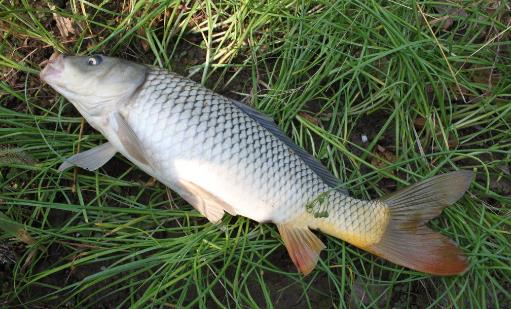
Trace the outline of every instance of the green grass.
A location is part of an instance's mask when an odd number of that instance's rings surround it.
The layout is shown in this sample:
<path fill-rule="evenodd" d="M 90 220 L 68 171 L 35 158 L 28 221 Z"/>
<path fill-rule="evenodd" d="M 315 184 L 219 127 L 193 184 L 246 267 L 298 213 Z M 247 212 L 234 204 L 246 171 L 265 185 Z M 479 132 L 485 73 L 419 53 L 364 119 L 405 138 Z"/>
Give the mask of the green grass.
<path fill-rule="evenodd" d="M 140 1 L 67 1 L 67 7 L 55 8 L 42 1 L 0 1 L 0 68 L 4 76 L 0 84 L 0 256 L 1 306 L 10 306 L 129 307 L 341 307 L 508 308 L 511 304 L 511 173 L 511 53 L 509 7 L 504 1 L 460 1 L 446 5 L 444 1 L 232 1 L 162 1 L 155 5 Z M 65 157 L 103 142 L 103 137 L 85 124 L 70 103 L 38 81 L 39 64 L 55 51 L 83 54 L 99 52 L 164 67 L 188 76 L 221 93 L 250 104 L 274 117 L 283 130 L 343 180 L 353 196 L 374 199 L 405 185 L 440 173 L 461 168 L 473 170 L 478 174 L 465 197 L 432 222 L 433 227 L 456 241 L 468 255 L 471 269 L 464 275 L 450 278 L 436 278 L 396 266 L 331 237 L 321 236 L 327 246 L 315 271 L 305 279 L 294 270 L 274 226 L 227 215 L 219 226 L 210 224 L 180 198 L 160 184 L 151 185 L 147 176 L 119 155 L 96 173 L 73 169 L 61 174 L 56 169 Z M 54 22 L 53 13 L 72 20 L 75 34 L 63 39 Z M 361 134 L 368 135 L 368 143 L 361 143 Z"/>

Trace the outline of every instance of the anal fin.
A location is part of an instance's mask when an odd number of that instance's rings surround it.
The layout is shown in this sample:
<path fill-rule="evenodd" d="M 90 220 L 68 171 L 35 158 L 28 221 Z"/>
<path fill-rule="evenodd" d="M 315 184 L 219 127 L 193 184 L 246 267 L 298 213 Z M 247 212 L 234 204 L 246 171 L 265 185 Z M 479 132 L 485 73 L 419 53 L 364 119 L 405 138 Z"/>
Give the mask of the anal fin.
<path fill-rule="evenodd" d="M 307 276 L 315 267 L 319 258 L 320 252 L 326 247 L 321 240 L 307 227 L 297 227 L 291 224 L 277 224 L 278 229 L 287 250 L 293 262 L 300 272 Z"/>

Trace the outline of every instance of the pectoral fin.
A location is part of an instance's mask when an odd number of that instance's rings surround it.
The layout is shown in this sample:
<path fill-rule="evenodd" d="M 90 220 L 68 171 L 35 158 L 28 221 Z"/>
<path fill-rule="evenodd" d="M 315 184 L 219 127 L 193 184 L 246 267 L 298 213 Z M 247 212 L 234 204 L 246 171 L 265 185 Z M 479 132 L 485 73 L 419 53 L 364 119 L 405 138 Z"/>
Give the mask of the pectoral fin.
<path fill-rule="evenodd" d="M 114 128 L 115 128 L 121 143 L 129 154 L 138 161 L 144 164 L 150 165 L 145 157 L 143 147 L 141 142 L 135 133 L 129 125 L 124 117 L 119 113 L 113 113 L 113 121 L 115 124 Z"/>
<path fill-rule="evenodd" d="M 116 153 L 117 151 L 111 143 L 108 142 L 101 145 L 80 153 L 74 155 L 68 158 L 59 166 L 58 171 L 61 172 L 68 168 L 73 166 L 77 166 L 84 169 L 89 171 L 93 171 L 99 168 L 109 161 Z"/>
<path fill-rule="evenodd" d="M 180 187 L 186 192 L 180 192 L 182 197 L 195 208 L 211 222 L 214 223 L 218 223 L 224 215 L 224 211 L 232 215 L 236 215 L 236 212 L 234 208 L 218 197 L 196 184 L 192 182 L 184 180 L 180 180 Z"/>
<path fill-rule="evenodd" d="M 307 275 L 313 270 L 317 263 L 321 250 L 325 248 L 325 246 L 319 238 L 310 231 L 308 227 L 297 227 L 291 224 L 278 224 L 277 226 L 282 238 L 282 239 L 293 262 L 300 272 Z"/>

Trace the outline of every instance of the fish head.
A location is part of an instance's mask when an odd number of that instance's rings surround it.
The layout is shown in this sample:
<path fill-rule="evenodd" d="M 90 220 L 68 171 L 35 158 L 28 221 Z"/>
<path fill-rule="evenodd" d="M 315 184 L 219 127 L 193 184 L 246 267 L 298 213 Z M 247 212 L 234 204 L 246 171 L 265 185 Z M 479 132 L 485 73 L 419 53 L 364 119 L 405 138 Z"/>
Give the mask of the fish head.
<path fill-rule="evenodd" d="M 114 107 L 118 102 L 122 103 L 129 99 L 145 81 L 146 75 L 148 68 L 145 66 L 117 58 L 102 55 L 80 56 L 66 56 L 62 54 L 54 54 L 49 60 L 47 64 L 40 74 L 40 78 L 47 83 L 58 92 L 62 94 L 78 108 L 80 112 L 92 115 L 100 113 L 105 110 L 109 110 Z"/>

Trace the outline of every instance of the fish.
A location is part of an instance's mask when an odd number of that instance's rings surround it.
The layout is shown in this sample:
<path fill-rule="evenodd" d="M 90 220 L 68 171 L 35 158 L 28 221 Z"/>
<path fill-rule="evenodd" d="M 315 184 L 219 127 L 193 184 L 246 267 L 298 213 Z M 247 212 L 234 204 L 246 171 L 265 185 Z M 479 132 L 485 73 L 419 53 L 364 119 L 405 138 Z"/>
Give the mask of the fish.
<path fill-rule="evenodd" d="M 315 158 L 297 145 L 281 131 L 272 118 L 248 105 L 213 92 L 200 84 L 165 69 L 100 54 L 85 56 L 54 54 L 40 73 L 40 78 L 69 101 L 93 128 L 100 132 L 108 142 L 65 159 L 58 169 L 60 173 L 73 165 L 91 171 L 97 170 L 119 152 L 139 168 L 177 193 L 213 224 L 218 224 L 226 213 L 235 216 L 243 216 L 260 223 L 275 224 L 282 241 L 298 271 L 306 276 L 313 271 L 325 246 L 314 230 L 330 235 L 396 264 L 421 272 L 441 276 L 462 275 L 468 268 L 469 262 L 460 248 L 447 237 L 429 228 L 426 223 L 441 214 L 443 209 L 459 200 L 469 188 L 472 180 L 472 170 L 458 170 L 434 176 L 378 199 L 364 200 L 350 196 L 343 183 Z"/>

